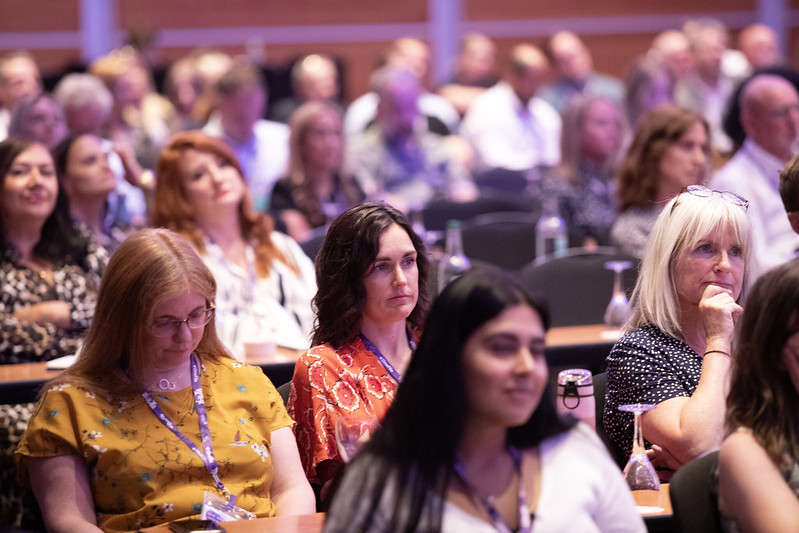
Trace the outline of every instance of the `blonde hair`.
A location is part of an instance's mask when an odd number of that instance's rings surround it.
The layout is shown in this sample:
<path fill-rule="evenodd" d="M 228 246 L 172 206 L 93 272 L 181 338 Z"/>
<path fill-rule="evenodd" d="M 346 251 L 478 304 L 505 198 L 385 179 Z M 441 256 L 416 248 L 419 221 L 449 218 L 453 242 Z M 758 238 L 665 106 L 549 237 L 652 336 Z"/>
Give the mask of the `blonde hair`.
<path fill-rule="evenodd" d="M 685 192 L 676 196 L 667 203 L 654 225 L 640 268 L 637 282 L 632 297 L 634 312 L 624 329 L 630 331 L 648 324 L 653 324 L 670 336 L 679 337 L 682 331 L 681 317 L 675 281 L 674 266 L 679 258 L 688 253 L 701 240 L 718 230 L 731 229 L 743 252 L 744 262 L 744 273 L 741 293 L 737 301 L 742 304 L 756 275 L 755 259 L 753 255 L 751 226 L 745 208 L 729 201 L 714 193 L 707 197 L 701 197 Z"/>
<path fill-rule="evenodd" d="M 100 287 L 94 317 L 78 359 L 66 372 L 51 382 L 86 386 L 99 393 L 118 398 L 139 394 L 148 363 L 143 352 L 143 345 L 153 308 L 168 299 L 190 291 L 204 298 L 208 307 L 214 306 L 216 294 L 216 283 L 212 274 L 187 240 L 172 231 L 151 228 L 141 230 L 129 236 L 113 254 L 104 273 Z M 205 326 L 202 337 L 195 351 L 201 359 L 219 360 L 230 356 L 218 337 L 213 320 Z"/>

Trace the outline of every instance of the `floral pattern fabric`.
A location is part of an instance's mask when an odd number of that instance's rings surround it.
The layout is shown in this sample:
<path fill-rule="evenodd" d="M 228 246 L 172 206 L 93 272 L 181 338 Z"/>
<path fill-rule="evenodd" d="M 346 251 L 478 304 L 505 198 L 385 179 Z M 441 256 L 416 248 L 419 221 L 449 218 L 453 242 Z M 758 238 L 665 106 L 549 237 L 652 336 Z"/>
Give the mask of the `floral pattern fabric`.
<path fill-rule="evenodd" d="M 393 401 L 398 385 L 374 354 L 366 348 L 362 340 L 358 338 L 337 351 L 327 344 L 313 347 L 300 357 L 295 367 L 288 405 L 288 412 L 296 422 L 295 433 L 303 466 L 310 482 L 319 483 L 316 468 L 324 460 L 341 460 L 336 446 L 335 429 L 339 416 L 368 420 L 375 418 L 381 421 Z"/>
<path fill-rule="evenodd" d="M 205 491 L 220 494 L 214 481 L 201 459 L 160 422 L 140 396 L 126 401 L 103 398 L 89 390 L 68 384 L 50 388 L 42 398 L 16 453 L 20 482 L 27 482 L 27 462 L 31 457 L 80 456 L 88 467 L 98 524 L 104 531 L 130 531 L 190 516 L 199 517 Z M 259 368 L 228 360 L 218 363 L 206 359 L 202 364 L 201 380 L 220 479 L 237 498 L 237 505 L 260 516 L 275 515 L 275 506 L 270 497 L 273 469 L 271 459 L 271 431 L 293 424 L 276 390 Z M 185 436 L 201 447 L 200 430 L 191 387 L 176 391 L 153 393 L 157 403 Z"/>

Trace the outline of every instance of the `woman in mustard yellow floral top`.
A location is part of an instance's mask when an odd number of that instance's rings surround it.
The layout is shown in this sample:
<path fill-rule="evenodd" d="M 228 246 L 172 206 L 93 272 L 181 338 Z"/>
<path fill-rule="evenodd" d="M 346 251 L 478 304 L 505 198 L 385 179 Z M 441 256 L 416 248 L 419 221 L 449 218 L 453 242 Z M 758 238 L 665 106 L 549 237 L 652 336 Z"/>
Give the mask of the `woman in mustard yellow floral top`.
<path fill-rule="evenodd" d="M 213 277 L 187 241 L 166 229 L 148 229 L 130 236 L 112 257 L 101 284 L 95 316 L 80 357 L 70 369 L 48 384 L 16 454 L 21 482 L 28 477 L 39 502 L 48 531 L 129 531 L 207 512 L 226 518 L 251 513 L 258 516 L 314 513 L 313 494 L 303 474 L 289 418 L 274 387 L 257 367 L 248 367 L 233 360 L 217 338 L 213 320 L 216 285 Z"/>

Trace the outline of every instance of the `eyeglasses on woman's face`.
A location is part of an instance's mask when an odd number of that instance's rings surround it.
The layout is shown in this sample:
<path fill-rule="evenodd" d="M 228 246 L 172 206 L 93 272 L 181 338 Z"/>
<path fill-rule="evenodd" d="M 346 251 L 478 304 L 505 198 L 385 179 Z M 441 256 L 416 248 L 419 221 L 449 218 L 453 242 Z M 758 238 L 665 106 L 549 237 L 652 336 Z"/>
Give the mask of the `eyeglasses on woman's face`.
<path fill-rule="evenodd" d="M 150 329 L 153 336 L 159 338 L 168 337 L 176 334 L 184 323 L 191 329 L 198 329 L 203 327 L 209 323 L 214 314 L 215 308 L 210 307 L 192 312 L 187 318 L 181 320 L 169 317 L 163 317 L 155 319 L 150 325 Z"/>

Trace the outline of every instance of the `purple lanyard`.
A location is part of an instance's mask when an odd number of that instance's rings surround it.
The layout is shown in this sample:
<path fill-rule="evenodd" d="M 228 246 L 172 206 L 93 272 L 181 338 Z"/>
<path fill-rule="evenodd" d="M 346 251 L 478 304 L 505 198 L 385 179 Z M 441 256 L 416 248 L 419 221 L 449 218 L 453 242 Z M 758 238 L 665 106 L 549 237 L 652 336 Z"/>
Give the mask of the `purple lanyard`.
<path fill-rule="evenodd" d="M 471 496 L 479 501 L 488 514 L 494 528 L 501 533 L 511 533 L 511 531 L 502 519 L 501 515 L 494 505 L 494 496 L 484 497 L 478 494 L 471 483 L 467 480 L 464 467 L 457 458 L 453 466 L 456 472 L 469 491 Z M 531 533 L 532 529 L 532 520 L 526 500 L 526 495 L 521 474 L 521 453 L 515 446 L 508 444 L 507 449 L 513 462 L 515 470 L 519 476 L 519 488 L 518 492 L 519 508 L 519 525 L 518 533 Z"/>
<path fill-rule="evenodd" d="M 150 408 L 160 421 L 201 459 L 205 467 L 213 478 L 219 491 L 228 499 L 231 506 L 235 505 L 236 496 L 231 494 L 229 490 L 225 487 L 218 475 L 218 464 L 213 452 L 211 437 L 200 378 L 200 366 L 193 352 L 190 357 L 191 369 L 191 379 L 195 406 L 198 416 L 203 450 L 185 436 L 169 418 L 155 401 L 151 392 L 147 391 L 142 392 L 142 396 Z"/>
<path fill-rule="evenodd" d="M 365 346 L 368 350 L 376 356 L 381 364 L 398 383 L 401 383 L 402 379 L 401 375 L 380 351 L 366 336 L 361 333 L 358 333 Z M 409 330 L 406 329 L 406 333 L 408 341 L 408 345 L 413 353 L 416 348 L 416 343 Z"/>

